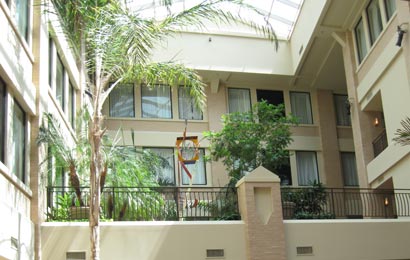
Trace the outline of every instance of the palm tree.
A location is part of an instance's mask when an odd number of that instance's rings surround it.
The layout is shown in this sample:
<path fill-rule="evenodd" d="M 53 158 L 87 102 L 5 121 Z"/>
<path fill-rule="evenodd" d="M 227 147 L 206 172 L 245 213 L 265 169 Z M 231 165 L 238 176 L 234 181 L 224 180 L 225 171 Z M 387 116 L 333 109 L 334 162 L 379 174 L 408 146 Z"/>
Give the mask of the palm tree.
<path fill-rule="evenodd" d="M 410 118 L 408 117 L 405 118 L 405 119 L 401 121 L 402 128 L 401 129 L 397 129 L 395 135 L 397 136 L 392 140 L 404 146 L 405 145 L 409 145 L 410 143 Z"/>
<path fill-rule="evenodd" d="M 167 16 L 160 20 L 153 18 L 144 18 L 137 12 L 133 12 L 127 8 L 127 4 L 112 0 L 50 0 L 62 23 L 62 30 L 70 41 L 74 51 L 79 57 L 81 74 L 85 79 L 86 87 L 91 94 L 92 112 L 89 123 L 89 134 L 88 139 L 91 151 L 90 170 L 90 217 L 89 221 L 91 249 L 90 259 L 99 259 L 100 181 L 106 165 L 102 147 L 102 139 L 104 135 L 102 109 L 104 102 L 114 87 L 123 81 L 139 79 L 149 85 L 159 82 L 175 83 L 190 87 L 190 93 L 194 98 L 198 106 L 203 107 L 205 98 L 204 90 L 204 84 L 196 72 L 179 64 L 171 63 L 153 63 L 150 59 L 153 47 L 171 34 L 177 32 L 190 25 L 204 27 L 204 20 L 219 23 L 238 23 L 247 25 L 261 33 L 277 45 L 276 36 L 270 25 L 258 25 L 229 11 L 224 11 L 219 7 L 223 3 L 227 3 L 251 10 L 258 15 L 258 10 L 242 2 L 242 0 L 205 0 L 190 8 L 177 13 L 168 12 Z M 160 0 L 159 4 L 170 9 L 173 0 Z"/>

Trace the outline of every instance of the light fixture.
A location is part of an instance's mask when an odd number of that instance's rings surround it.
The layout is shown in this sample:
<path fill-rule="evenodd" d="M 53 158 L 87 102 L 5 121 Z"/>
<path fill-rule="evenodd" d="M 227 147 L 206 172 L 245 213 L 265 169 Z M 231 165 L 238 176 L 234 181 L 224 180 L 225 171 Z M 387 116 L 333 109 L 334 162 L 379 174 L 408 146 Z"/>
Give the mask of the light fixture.
<path fill-rule="evenodd" d="M 384 200 L 384 205 L 387 207 L 389 205 L 389 201 L 388 197 L 385 197 Z"/>
<path fill-rule="evenodd" d="M 401 47 L 401 46 L 403 39 L 404 33 L 408 32 L 400 27 L 402 26 L 400 25 L 398 26 L 397 27 L 397 31 L 398 35 L 397 39 L 396 46 Z"/>
<path fill-rule="evenodd" d="M 378 117 L 375 117 L 373 123 L 373 124 L 375 127 L 379 126 L 380 122 Z"/>

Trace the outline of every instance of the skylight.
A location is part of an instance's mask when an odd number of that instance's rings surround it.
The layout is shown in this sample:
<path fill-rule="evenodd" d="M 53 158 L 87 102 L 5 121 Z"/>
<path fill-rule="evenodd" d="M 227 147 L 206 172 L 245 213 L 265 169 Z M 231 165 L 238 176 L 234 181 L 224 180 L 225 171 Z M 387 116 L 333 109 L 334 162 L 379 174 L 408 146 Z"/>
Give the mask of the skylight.
<path fill-rule="evenodd" d="M 243 9 L 233 9 L 232 5 L 228 3 L 221 5 L 221 8 L 235 12 L 239 12 L 241 16 L 250 19 L 254 22 L 261 25 L 265 25 L 267 19 L 280 39 L 289 39 L 293 30 L 296 21 L 303 3 L 303 0 L 244 0 L 245 3 L 252 5 L 262 14 L 262 16 L 254 15 L 256 14 Z M 171 7 L 160 6 L 159 2 L 163 2 L 165 0 L 127 0 L 127 6 L 131 9 L 136 11 L 144 17 L 155 17 L 156 19 L 160 19 L 164 17 L 169 13 L 182 11 L 202 2 L 204 0 L 173 0 L 173 3 Z M 218 26 L 218 27 L 210 25 L 211 26 L 207 26 L 208 31 L 221 33 L 238 34 L 248 34 L 251 32 L 249 29 L 238 26 Z"/>

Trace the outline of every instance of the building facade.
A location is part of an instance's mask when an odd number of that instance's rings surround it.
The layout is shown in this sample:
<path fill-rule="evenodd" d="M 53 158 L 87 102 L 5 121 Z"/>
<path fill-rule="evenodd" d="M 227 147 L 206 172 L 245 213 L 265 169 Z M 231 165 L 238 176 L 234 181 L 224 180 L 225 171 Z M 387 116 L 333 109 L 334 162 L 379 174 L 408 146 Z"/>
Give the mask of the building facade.
<path fill-rule="evenodd" d="M 187 127 L 187 134 L 200 137 L 200 161 L 190 167 L 193 174 L 192 185 L 199 187 L 223 186 L 229 181 L 221 162 L 206 163 L 201 160 L 208 152 L 209 143 L 203 137 L 203 131 L 217 131 L 221 129 L 221 116 L 230 112 L 245 111 L 262 99 L 274 104 L 284 103 L 287 114 L 291 113 L 299 117 L 299 125 L 291 128 L 293 141 L 288 148 L 290 153 L 289 164 L 276 173 L 281 179 L 281 185 L 306 186 L 316 179 L 327 187 L 344 188 L 356 187 L 379 189 L 389 188 L 410 189 L 410 180 L 406 171 L 409 167 L 409 147 L 399 145 L 392 141 L 401 121 L 410 114 L 410 2 L 405 0 L 305 0 L 300 6 L 300 12 L 289 38 L 279 39 L 279 50 L 270 42 L 257 35 L 246 33 L 225 33 L 212 28 L 203 32 L 187 31 L 170 38 L 155 50 L 153 57 L 155 61 L 177 60 L 198 71 L 206 84 L 206 108 L 202 112 L 195 107 L 185 88 L 160 84 L 150 89 L 141 82 L 129 82 L 122 84 L 112 92 L 104 107 L 105 122 L 109 135 L 114 135 L 123 128 L 123 144 L 151 150 L 166 158 L 171 166 L 163 170 L 164 181 L 175 186 L 191 186 L 190 181 L 180 168 L 175 151 L 175 141 Z M 0 259 L 41 259 L 41 226 L 46 218 L 46 186 L 51 185 L 65 185 L 67 177 L 52 168 L 45 147 L 35 144 L 44 111 L 56 116 L 65 130 L 67 142 L 75 142 L 75 117 L 86 98 L 77 62 L 69 48 L 69 44 L 60 33 L 58 18 L 46 10 L 41 0 L 0 0 L 0 116 L 0 211 L 4 212 L 0 218 L 0 245 Z"/>

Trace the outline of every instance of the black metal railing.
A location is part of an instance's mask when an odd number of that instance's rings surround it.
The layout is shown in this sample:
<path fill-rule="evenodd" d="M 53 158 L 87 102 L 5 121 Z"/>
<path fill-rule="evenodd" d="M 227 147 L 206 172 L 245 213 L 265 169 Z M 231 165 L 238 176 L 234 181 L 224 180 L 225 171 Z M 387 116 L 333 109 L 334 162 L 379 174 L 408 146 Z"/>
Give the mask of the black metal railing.
<path fill-rule="evenodd" d="M 170 187 L 105 187 L 101 194 L 101 207 L 100 211 L 102 219 L 118 221 L 187 220 L 218 220 L 239 219 L 238 205 L 236 189 L 221 187 L 204 188 Z M 71 187 L 48 187 L 47 192 L 48 202 L 47 219 L 50 221 L 58 221 L 87 220 L 89 215 L 89 202 L 90 193 L 88 187 L 80 187 L 81 195 L 77 194 Z M 77 199 L 81 196 L 81 202 Z"/>
<path fill-rule="evenodd" d="M 284 219 L 304 219 L 349 218 L 389 218 L 406 217 L 410 216 L 410 190 L 365 189 L 353 188 L 321 188 L 308 187 L 304 188 L 281 188 L 282 198 L 282 206 Z"/>
<path fill-rule="evenodd" d="M 385 129 L 383 132 L 379 134 L 380 135 L 376 137 L 372 144 L 373 144 L 374 157 L 376 157 L 387 148 L 388 144 L 387 135 Z"/>

